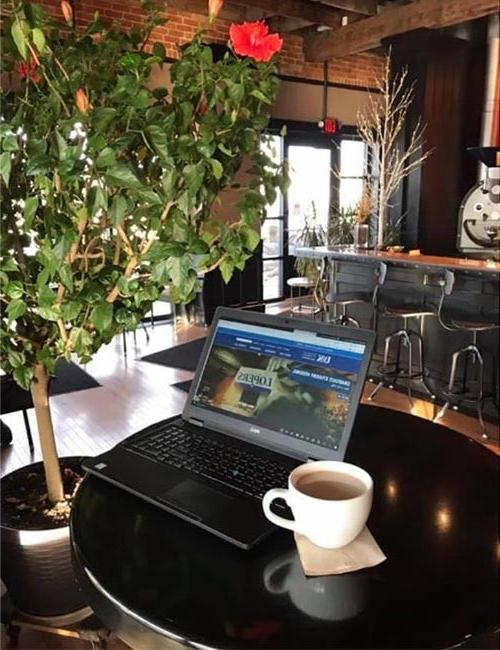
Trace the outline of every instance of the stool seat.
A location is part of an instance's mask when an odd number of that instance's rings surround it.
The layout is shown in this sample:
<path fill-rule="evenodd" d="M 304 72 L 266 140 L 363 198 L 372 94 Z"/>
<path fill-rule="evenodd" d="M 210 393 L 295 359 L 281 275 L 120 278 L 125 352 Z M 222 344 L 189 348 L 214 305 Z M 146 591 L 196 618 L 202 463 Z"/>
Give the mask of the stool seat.
<path fill-rule="evenodd" d="M 450 321 L 451 325 L 457 329 L 468 331 L 483 331 L 490 330 L 494 329 L 498 327 L 497 323 L 474 321 L 469 321 L 459 320 L 452 318 Z"/>
<path fill-rule="evenodd" d="M 390 315 L 405 318 L 425 316 L 433 316 L 437 313 L 430 307 L 423 304 L 418 304 L 406 303 L 408 304 L 394 305 L 381 305 L 381 312 L 386 315 Z"/>
<path fill-rule="evenodd" d="M 372 293 L 367 291 L 353 291 L 351 292 L 346 292 L 331 294 L 326 297 L 326 302 L 333 304 L 343 304 L 366 303 L 372 303 Z"/>
<path fill-rule="evenodd" d="M 314 287 L 316 283 L 313 279 L 305 277 L 292 277 L 287 280 L 287 285 L 290 287 L 307 288 Z"/>
<path fill-rule="evenodd" d="M 443 320 L 447 322 L 454 328 L 466 331 L 484 331 L 494 329 L 499 326 L 499 316 L 498 311 L 487 311 L 474 314 L 464 309 L 453 307 L 442 310 Z"/>

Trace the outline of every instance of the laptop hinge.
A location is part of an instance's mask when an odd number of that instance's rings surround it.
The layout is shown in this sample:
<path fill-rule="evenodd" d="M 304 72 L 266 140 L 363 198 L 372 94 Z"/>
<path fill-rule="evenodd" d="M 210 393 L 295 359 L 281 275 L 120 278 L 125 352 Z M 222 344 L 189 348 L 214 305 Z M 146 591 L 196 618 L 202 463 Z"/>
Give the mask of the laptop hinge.
<path fill-rule="evenodd" d="M 196 418 L 189 418 L 188 421 L 191 424 L 193 424 L 199 427 L 203 427 L 204 425 L 203 421 Z"/>

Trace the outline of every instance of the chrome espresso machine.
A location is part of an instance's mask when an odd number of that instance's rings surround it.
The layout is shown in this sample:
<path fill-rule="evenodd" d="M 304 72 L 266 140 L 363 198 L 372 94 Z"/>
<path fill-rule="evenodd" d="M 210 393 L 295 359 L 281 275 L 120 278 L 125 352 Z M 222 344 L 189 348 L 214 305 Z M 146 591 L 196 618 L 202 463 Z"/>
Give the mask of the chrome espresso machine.
<path fill-rule="evenodd" d="M 457 247 L 460 252 L 469 257 L 500 260 L 500 147 L 475 147 L 467 149 L 487 168 L 485 178 L 472 187 L 465 196 L 460 207 L 457 240 Z"/>

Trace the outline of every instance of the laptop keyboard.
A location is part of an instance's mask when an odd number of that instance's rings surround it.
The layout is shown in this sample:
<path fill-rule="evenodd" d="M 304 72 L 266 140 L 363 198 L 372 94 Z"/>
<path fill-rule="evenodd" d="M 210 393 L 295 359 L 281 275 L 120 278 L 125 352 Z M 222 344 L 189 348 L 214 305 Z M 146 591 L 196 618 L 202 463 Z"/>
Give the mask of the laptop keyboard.
<path fill-rule="evenodd" d="M 160 432 L 126 444 L 127 448 L 147 458 L 169 466 L 185 469 L 199 475 L 219 482 L 249 496 L 261 499 L 266 491 L 274 487 L 287 487 L 288 476 L 291 470 L 290 468 L 237 447 L 228 445 L 200 432 L 188 431 L 175 424 L 168 424 Z"/>

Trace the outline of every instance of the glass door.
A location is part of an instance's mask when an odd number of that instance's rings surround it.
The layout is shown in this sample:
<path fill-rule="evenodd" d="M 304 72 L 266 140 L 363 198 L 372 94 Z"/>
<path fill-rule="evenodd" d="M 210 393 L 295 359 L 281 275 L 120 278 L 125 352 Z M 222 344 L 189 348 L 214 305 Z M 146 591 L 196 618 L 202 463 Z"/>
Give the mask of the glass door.
<path fill-rule="evenodd" d="M 287 195 L 287 211 L 288 255 L 294 255 L 296 245 L 308 245 L 309 241 L 304 241 L 304 228 L 315 229 L 317 233 L 327 233 L 330 199 L 331 177 L 332 163 L 332 147 L 323 142 L 321 146 L 307 143 L 295 143 L 291 139 L 287 144 L 287 153 L 290 169 L 290 185 Z"/>
<path fill-rule="evenodd" d="M 284 230 L 284 202 L 282 194 L 278 191 L 275 202 L 266 208 L 266 216 L 261 227 L 261 233 L 263 245 L 263 261 L 262 265 L 263 281 L 263 301 L 278 300 L 282 298 L 283 276 L 284 244 L 283 240 Z M 283 136 L 273 135 L 263 147 L 266 154 L 279 164 L 283 159 Z"/>

